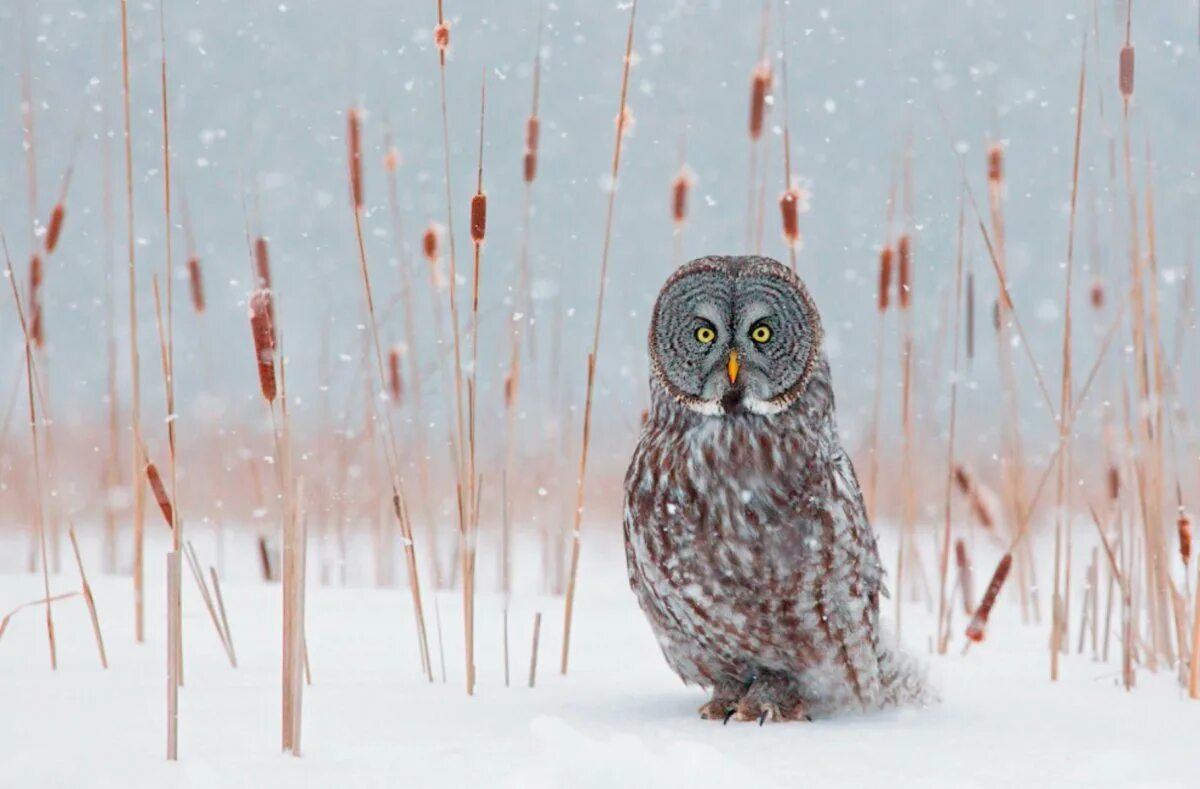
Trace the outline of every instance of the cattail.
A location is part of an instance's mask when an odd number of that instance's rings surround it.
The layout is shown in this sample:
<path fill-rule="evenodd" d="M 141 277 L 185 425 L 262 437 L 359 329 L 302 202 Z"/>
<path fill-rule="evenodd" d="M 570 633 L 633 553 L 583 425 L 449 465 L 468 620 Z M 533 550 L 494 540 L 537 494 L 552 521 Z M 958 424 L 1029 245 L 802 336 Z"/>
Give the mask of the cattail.
<path fill-rule="evenodd" d="M 1120 474 L 1118 468 L 1114 465 L 1110 465 L 1108 470 L 1107 477 L 1108 490 L 1110 501 L 1115 501 L 1119 498 L 1120 492 Z"/>
<path fill-rule="evenodd" d="M 363 192 L 361 154 L 361 122 L 360 113 L 357 108 L 351 108 L 348 113 L 348 140 L 351 194 L 353 206 L 356 210 L 361 210 L 363 203 Z"/>
<path fill-rule="evenodd" d="M 198 257 L 192 256 L 188 261 L 188 267 L 191 297 L 194 308 L 197 313 L 203 313 L 206 306 L 200 267 L 200 262 Z"/>
<path fill-rule="evenodd" d="M 690 173 L 686 166 L 682 166 L 672 184 L 672 212 L 673 220 L 676 225 L 681 225 L 686 221 L 688 206 L 688 195 L 692 180 Z"/>
<path fill-rule="evenodd" d="M 444 58 L 445 54 L 448 49 L 450 42 L 450 23 L 442 21 L 436 26 L 433 32 L 434 41 L 440 55 Z"/>
<path fill-rule="evenodd" d="M 779 201 L 781 213 L 784 239 L 790 248 L 796 248 L 800 245 L 799 212 L 801 197 L 800 190 L 793 186 L 783 192 Z"/>
<path fill-rule="evenodd" d="M 393 173 L 397 170 L 401 162 L 401 156 L 399 152 L 396 148 L 392 147 L 387 152 L 384 158 L 384 164 L 385 168 L 388 172 Z"/>
<path fill-rule="evenodd" d="M 883 247 L 880 251 L 880 313 L 888 312 L 888 300 L 890 295 L 888 291 L 892 290 L 892 260 L 894 253 L 891 247 Z"/>
<path fill-rule="evenodd" d="M 1178 515 L 1177 526 L 1179 542 L 1179 548 L 1183 564 L 1185 569 L 1189 566 L 1192 546 L 1192 526 L 1189 514 L 1181 508 Z"/>
<path fill-rule="evenodd" d="M 1002 147 L 998 144 L 993 144 L 989 146 L 987 153 L 987 177 L 989 185 L 997 187 L 1002 185 L 1004 178 L 1004 157 Z"/>
<path fill-rule="evenodd" d="M 60 238 L 65 216 L 65 208 L 62 203 L 58 203 L 54 208 L 49 221 L 45 243 L 46 252 L 48 255 L 54 252 Z"/>
<path fill-rule="evenodd" d="M 270 289 L 271 285 L 270 263 L 267 239 L 260 235 L 254 242 L 254 259 L 258 281 L 258 288 Z"/>
<path fill-rule="evenodd" d="M 275 339 L 271 291 L 261 287 L 251 295 L 249 302 L 249 314 L 256 357 L 261 391 L 264 398 L 268 403 L 273 403 L 276 397 L 276 382 L 274 364 Z"/>
<path fill-rule="evenodd" d="M 423 234 L 422 243 L 423 253 L 426 259 L 431 265 L 435 265 L 439 258 L 438 231 L 435 223 L 430 223 Z"/>
<path fill-rule="evenodd" d="M 908 234 L 902 234 L 899 239 L 897 247 L 898 267 L 898 298 L 900 309 L 904 310 L 909 308 L 911 301 L 911 251 L 910 238 Z"/>
<path fill-rule="evenodd" d="M 1127 42 L 1120 51 L 1119 62 L 1119 89 L 1123 99 L 1127 102 L 1131 99 L 1134 89 L 1134 46 Z"/>
<path fill-rule="evenodd" d="M 29 307 L 30 314 L 29 329 L 30 339 L 36 347 L 40 348 L 44 346 L 45 339 L 41 298 L 41 289 L 44 275 L 41 257 L 35 254 L 31 258 L 30 264 Z"/>
<path fill-rule="evenodd" d="M 973 614 L 973 578 L 972 567 L 969 559 L 965 542 L 960 538 L 956 540 L 955 547 L 956 562 L 959 574 L 962 598 L 965 614 L 969 616 Z"/>
<path fill-rule="evenodd" d="M 982 527 L 988 530 L 994 530 L 996 523 L 996 518 L 984 489 L 970 474 L 964 466 L 958 465 L 954 471 L 955 480 L 959 489 L 967 499 L 972 511 Z"/>
<path fill-rule="evenodd" d="M 540 130 L 540 123 L 537 116 L 531 116 L 527 119 L 526 130 L 526 143 L 524 155 L 524 179 L 526 183 L 531 183 L 535 180 L 537 171 L 538 153 Z"/>
<path fill-rule="evenodd" d="M 967 638 L 975 642 L 981 642 L 984 638 L 988 618 L 1003 585 L 1011 569 L 1013 558 L 1011 553 L 1006 553 L 998 565 L 993 575 L 980 605 L 972 617 L 966 631 Z"/>
<path fill-rule="evenodd" d="M 514 403 L 515 397 L 515 382 L 511 372 L 505 375 L 504 386 L 504 401 L 506 409 L 511 409 Z"/>
<path fill-rule="evenodd" d="M 400 353 L 398 348 L 392 348 L 389 352 L 388 362 L 390 398 L 395 405 L 401 403 L 402 387 L 400 365 Z"/>
<path fill-rule="evenodd" d="M 487 208 L 487 196 L 485 192 L 479 191 L 472 197 L 470 205 L 470 235 L 473 243 L 478 246 L 482 244 L 485 238 L 486 232 Z"/>
<path fill-rule="evenodd" d="M 173 508 L 160 474 L 156 466 L 152 461 L 148 461 L 145 467 L 146 477 L 166 523 L 169 528 L 174 529 Z"/>
<path fill-rule="evenodd" d="M 1098 310 L 1103 308 L 1105 300 L 1105 290 L 1102 282 L 1097 281 L 1092 284 L 1090 291 L 1090 299 L 1091 305 L 1094 309 Z"/>
<path fill-rule="evenodd" d="M 763 62 L 753 71 L 750 107 L 749 126 L 750 138 L 756 142 L 761 136 L 765 117 L 766 99 L 772 85 L 772 72 L 769 63 Z"/>

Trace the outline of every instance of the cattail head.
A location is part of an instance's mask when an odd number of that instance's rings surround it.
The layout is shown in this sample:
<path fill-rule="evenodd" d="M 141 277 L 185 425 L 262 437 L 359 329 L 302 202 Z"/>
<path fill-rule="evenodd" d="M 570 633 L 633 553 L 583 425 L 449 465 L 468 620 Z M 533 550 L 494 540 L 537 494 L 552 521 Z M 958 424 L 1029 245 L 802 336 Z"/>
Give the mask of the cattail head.
<path fill-rule="evenodd" d="M 253 293 L 249 300 L 249 313 L 261 391 L 264 398 L 269 403 L 273 403 L 276 397 L 276 384 L 274 362 L 275 339 L 273 320 L 273 309 L 271 293 L 268 289 L 260 288 Z"/>
<path fill-rule="evenodd" d="M 434 42 L 440 54 L 444 59 L 445 54 L 448 49 L 450 42 L 450 23 L 442 21 L 434 28 L 433 35 Z"/>
<path fill-rule="evenodd" d="M 900 236 L 897 246 L 898 268 L 898 301 L 901 310 L 909 309 L 911 302 L 911 245 L 910 236 L 906 233 Z"/>
<path fill-rule="evenodd" d="M 400 366 L 400 350 L 394 347 L 389 351 L 388 360 L 389 386 L 389 395 L 391 400 L 394 405 L 399 405 L 401 401 L 402 391 L 402 384 Z"/>
<path fill-rule="evenodd" d="M 199 257 L 191 256 L 187 263 L 189 278 L 191 298 L 194 308 L 197 313 L 203 313 L 206 305 L 201 274 Z"/>
<path fill-rule="evenodd" d="M 391 147 L 385 155 L 384 160 L 385 169 L 389 172 L 394 173 L 398 168 L 401 162 L 401 157 L 400 153 L 395 147 Z"/>
<path fill-rule="evenodd" d="M 675 224 L 680 225 L 686 221 L 688 208 L 688 194 L 693 181 L 690 171 L 685 165 L 681 167 L 676 177 L 672 183 L 672 217 Z"/>
<path fill-rule="evenodd" d="M 1000 187 L 1003 183 L 1004 177 L 1004 159 L 1003 148 L 998 144 L 991 144 L 987 150 L 987 179 L 990 186 Z"/>
<path fill-rule="evenodd" d="M 271 276 L 268 243 L 264 236 L 260 236 L 255 239 L 254 246 L 254 261 L 258 282 L 257 284 L 259 288 L 269 289 L 271 286 Z"/>
<path fill-rule="evenodd" d="M 1177 527 L 1179 543 L 1179 549 L 1184 567 L 1187 568 L 1190 563 L 1192 544 L 1192 523 L 1189 515 L 1184 509 L 1180 508 L 1177 523 Z"/>
<path fill-rule="evenodd" d="M 431 222 L 426 229 L 422 238 L 422 247 L 424 256 L 431 265 L 437 262 L 439 258 L 439 249 L 438 230 L 436 225 Z"/>
<path fill-rule="evenodd" d="M 1126 43 L 1120 51 L 1119 60 L 1119 89 L 1123 99 L 1127 102 L 1131 99 L 1134 89 L 1134 48 L 1132 44 Z"/>
<path fill-rule="evenodd" d="M 1120 492 L 1120 474 L 1118 468 L 1114 465 L 1110 465 L 1108 470 L 1107 477 L 1108 494 L 1111 501 L 1115 501 L 1119 498 Z"/>
<path fill-rule="evenodd" d="M 540 130 L 540 123 L 537 116 L 531 116 L 527 119 L 526 128 L 526 140 L 524 156 L 524 179 L 526 183 L 531 183 L 536 179 Z"/>
<path fill-rule="evenodd" d="M 61 202 L 54 206 L 49 222 L 45 242 L 45 246 L 47 254 L 53 253 L 59 241 L 65 217 L 65 208 Z"/>
<path fill-rule="evenodd" d="M 361 112 L 356 108 L 351 108 L 348 113 L 348 148 L 350 175 L 351 196 L 353 207 L 357 210 L 361 209 L 363 202 L 363 191 L 361 157 Z"/>
<path fill-rule="evenodd" d="M 959 465 L 954 468 L 954 478 L 957 486 L 968 501 L 972 512 L 982 527 L 990 531 L 995 529 L 996 519 L 993 509 L 991 492 L 982 485 L 978 483 L 964 466 Z"/>
<path fill-rule="evenodd" d="M 889 305 L 889 293 L 891 285 L 892 272 L 894 252 L 892 246 L 886 246 L 881 250 L 880 257 L 878 301 L 878 309 L 880 313 L 886 312 Z"/>
<path fill-rule="evenodd" d="M 30 264 L 29 311 L 29 339 L 38 348 L 44 347 L 45 339 L 41 291 L 44 275 L 41 257 L 35 254 L 31 258 Z"/>
<path fill-rule="evenodd" d="M 504 401 L 506 409 L 511 409 L 514 404 L 516 391 L 514 378 L 511 372 L 505 375 L 504 386 Z"/>
<path fill-rule="evenodd" d="M 971 641 L 980 642 L 984 639 L 988 618 L 998 596 L 1010 572 L 1013 558 L 1011 553 L 1006 553 L 998 565 L 993 575 L 983 598 L 979 606 L 976 610 L 966 630 L 966 635 Z"/>
<path fill-rule="evenodd" d="M 174 529 L 173 507 L 160 474 L 155 464 L 148 460 L 145 467 L 146 477 L 158 505 L 168 527 Z"/>
<path fill-rule="evenodd" d="M 783 237 L 789 248 L 795 249 L 800 246 L 801 238 L 799 227 L 799 216 L 801 204 L 801 193 L 797 187 L 793 186 L 783 192 L 779 200 L 782 222 Z"/>
<path fill-rule="evenodd" d="M 479 191 L 472 197 L 470 205 L 470 235 L 473 243 L 478 246 L 482 244 L 486 235 L 487 205 L 487 197 L 485 192 Z"/>
<path fill-rule="evenodd" d="M 966 545 L 962 538 L 958 538 L 955 544 L 955 550 L 956 564 L 958 569 L 963 603 L 965 612 L 968 616 L 972 615 L 974 606 L 973 572 Z"/>
<path fill-rule="evenodd" d="M 1090 291 L 1090 302 L 1092 307 L 1097 310 L 1102 309 L 1104 305 L 1105 297 L 1105 292 L 1103 283 L 1098 280 L 1092 284 Z"/>
<path fill-rule="evenodd" d="M 761 137 L 765 116 L 766 102 L 772 83 L 772 71 L 769 63 L 764 61 L 755 68 L 752 77 L 749 123 L 749 133 L 752 141 L 756 141 Z"/>

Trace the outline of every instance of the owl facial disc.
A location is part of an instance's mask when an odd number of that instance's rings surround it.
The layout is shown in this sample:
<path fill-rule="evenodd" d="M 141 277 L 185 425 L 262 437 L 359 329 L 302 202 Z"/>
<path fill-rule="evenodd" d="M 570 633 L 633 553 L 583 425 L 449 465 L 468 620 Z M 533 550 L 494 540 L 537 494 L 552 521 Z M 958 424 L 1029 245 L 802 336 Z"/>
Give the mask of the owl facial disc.
<path fill-rule="evenodd" d="M 803 283 L 789 269 L 772 259 L 752 256 L 724 257 L 699 258 L 678 269 L 669 279 L 658 296 L 651 322 L 649 346 L 653 375 L 676 400 L 698 414 L 724 416 L 747 412 L 767 416 L 786 410 L 804 390 L 818 354 L 822 335 L 819 315 Z"/>

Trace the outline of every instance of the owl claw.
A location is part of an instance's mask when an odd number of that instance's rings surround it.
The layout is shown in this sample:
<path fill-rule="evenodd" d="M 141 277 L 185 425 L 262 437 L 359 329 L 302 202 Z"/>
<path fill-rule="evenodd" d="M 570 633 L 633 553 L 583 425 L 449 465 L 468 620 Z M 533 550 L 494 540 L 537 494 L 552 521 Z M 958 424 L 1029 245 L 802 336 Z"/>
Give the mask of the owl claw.
<path fill-rule="evenodd" d="M 723 720 L 723 724 L 727 725 L 729 721 L 733 716 L 736 710 L 731 708 L 724 716 Z"/>
<path fill-rule="evenodd" d="M 763 726 L 770 712 L 769 708 L 768 710 L 764 710 L 759 718 L 759 727 Z"/>

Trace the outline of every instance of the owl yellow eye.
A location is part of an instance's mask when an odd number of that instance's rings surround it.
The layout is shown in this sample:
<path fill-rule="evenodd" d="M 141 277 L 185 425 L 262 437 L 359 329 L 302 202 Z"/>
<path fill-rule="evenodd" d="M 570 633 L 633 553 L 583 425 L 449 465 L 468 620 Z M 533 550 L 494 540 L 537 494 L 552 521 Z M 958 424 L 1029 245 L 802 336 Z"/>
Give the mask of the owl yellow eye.
<path fill-rule="evenodd" d="M 703 344 L 710 344 L 716 340 L 716 333 L 714 329 L 708 326 L 699 326 L 695 332 L 695 336 L 698 341 Z"/>
<path fill-rule="evenodd" d="M 764 324 L 760 324 L 751 329 L 750 333 L 751 339 L 755 342 L 761 344 L 768 342 L 772 338 L 772 333 L 770 328 Z"/>

